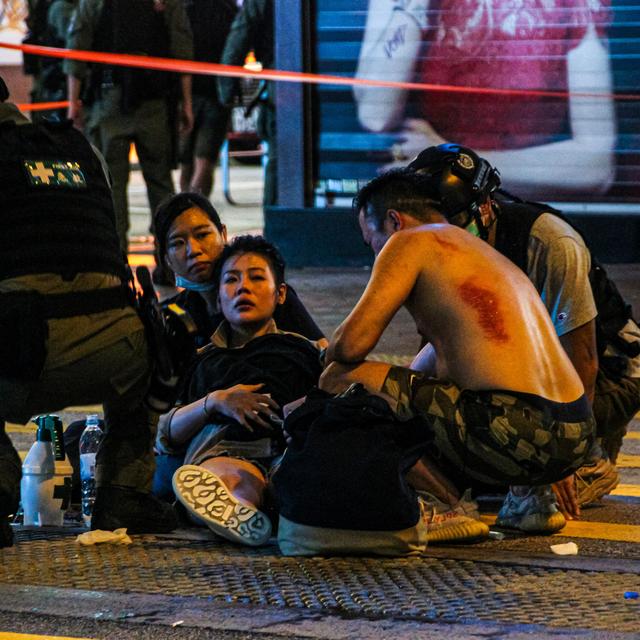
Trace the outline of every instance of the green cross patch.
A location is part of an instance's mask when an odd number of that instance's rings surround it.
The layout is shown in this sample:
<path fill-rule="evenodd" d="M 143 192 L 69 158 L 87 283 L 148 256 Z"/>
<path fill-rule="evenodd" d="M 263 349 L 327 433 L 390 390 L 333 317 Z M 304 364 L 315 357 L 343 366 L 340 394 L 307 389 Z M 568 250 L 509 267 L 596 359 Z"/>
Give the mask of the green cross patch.
<path fill-rule="evenodd" d="M 59 187 L 79 189 L 87 188 L 87 184 L 79 163 L 60 160 L 24 160 L 24 164 L 30 184 L 37 187 Z"/>

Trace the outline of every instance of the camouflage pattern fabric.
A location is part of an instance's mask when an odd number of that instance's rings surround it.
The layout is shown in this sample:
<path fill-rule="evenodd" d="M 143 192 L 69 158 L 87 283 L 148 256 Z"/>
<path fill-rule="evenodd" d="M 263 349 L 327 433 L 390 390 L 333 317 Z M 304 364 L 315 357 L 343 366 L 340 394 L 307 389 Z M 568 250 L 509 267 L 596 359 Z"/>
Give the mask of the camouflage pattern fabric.
<path fill-rule="evenodd" d="M 513 392 L 461 390 L 454 384 L 437 380 L 403 367 L 391 367 L 381 390 L 397 401 L 396 412 L 401 419 L 419 416 L 426 420 L 434 437 L 435 454 L 444 457 L 463 474 L 485 484 L 521 484 L 536 485 L 549 484 L 567 476 L 581 466 L 586 458 L 595 436 L 595 423 L 592 417 L 582 421 L 568 422 L 553 419 L 551 408 L 562 404 L 539 399 L 539 403 Z"/>

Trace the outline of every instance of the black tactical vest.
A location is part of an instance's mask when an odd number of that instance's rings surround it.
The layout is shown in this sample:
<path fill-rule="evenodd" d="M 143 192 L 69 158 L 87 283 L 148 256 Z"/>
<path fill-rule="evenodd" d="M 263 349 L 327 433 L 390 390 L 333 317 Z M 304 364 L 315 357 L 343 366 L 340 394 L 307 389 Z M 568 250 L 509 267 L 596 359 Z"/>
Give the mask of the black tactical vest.
<path fill-rule="evenodd" d="M 170 35 L 166 24 L 164 11 L 154 8 L 165 6 L 152 0 L 104 0 L 103 8 L 95 32 L 92 50 L 117 53 L 168 58 L 170 49 Z M 128 111 L 144 100 L 166 97 L 167 92 L 173 85 L 171 73 L 145 69 L 116 66 L 94 65 L 91 76 L 91 91 L 94 97 L 99 98 L 104 87 L 113 84 L 120 86 L 123 92 L 123 111 Z"/>
<path fill-rule="evenodd" d="M 190 22 L 193 37 L 194 49 L 194 60 L 208 62 L 219 63 L 232 24 L 238 10 L 234 0 L 184 0 L 186 12 Z M 196 95 L 211 97 L 216 97 L 216 76 L 194 74 L 192 78 L 192 92 Z"/>
<path fill-rule="evenodd" d="M 618 333 L 632 316 L 631 306 L 626 303 L 616 286 L 608 277 L 604 268 L 592 254 L 589 280 L 598 314 L 596 320 L 596 337 L 601 366 L 605 363 L 603 355 L 607 345 L 611 344 L 628 357 L 634 357 L 640 354 L 640 342 L 629 343 L 621 339 Z M 579 229 L 560 212 L 549 205 L 531 202 L 506 202 L 498 199 L 500 210 L 497 221 L 495 249 L 507 257 L 527 274 L 527 249 L 532 226 L 541 214 L 548 213 L 561 218 L 583 237 Z M 626 366 L 624 362 L 614 362 L 615 358 L 608 358 L 610 373 L 615 375 Z"/>
<path fill-rule="evenodd" d="M 94 272 L 126 277 L 125 265 L 116 230 L 111 194 L 101 163 L 84 136 L 67 121 L 62 123 L 18 124 L 8 122 L 0 124 L 0 280 L 26 274 L 55 273 L 71 280 L 77 273 Z"/>

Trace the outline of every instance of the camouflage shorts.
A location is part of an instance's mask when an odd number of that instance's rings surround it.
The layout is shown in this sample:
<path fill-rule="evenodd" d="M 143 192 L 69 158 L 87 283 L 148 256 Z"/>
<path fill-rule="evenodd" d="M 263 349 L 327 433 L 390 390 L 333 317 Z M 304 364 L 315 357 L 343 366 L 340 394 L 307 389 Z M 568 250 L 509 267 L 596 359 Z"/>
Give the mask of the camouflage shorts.
<path fill-rule="evenodd" d="M 586 398 L 566 404 L 549 401 L 533 395 L 502 391 L 478 391 L 462 390 L 450 383 L 445 383 L 402 367 L 391 367 L 382 388 L 383 392 L 397 400 L 396 412 L 402 420 L 417 416 L 423 417 L 429 425 L 437 455 L 443 457 L 463 474 L 477 481 L 489 484 L 548 484 L 567 476 L 581 466 L 588 453 L 594 438 L 595 426 Z"/>

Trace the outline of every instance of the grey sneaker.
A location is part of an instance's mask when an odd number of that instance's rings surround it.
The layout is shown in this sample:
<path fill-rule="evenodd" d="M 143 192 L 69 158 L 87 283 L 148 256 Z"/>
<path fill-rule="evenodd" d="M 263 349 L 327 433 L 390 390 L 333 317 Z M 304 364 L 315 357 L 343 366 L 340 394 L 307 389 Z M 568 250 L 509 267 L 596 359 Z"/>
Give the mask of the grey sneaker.
<path fill-rule="evenodd" d="M 565 517 L 558 510 L 555 496 L 550 485 L 535 487 L 531 487 L 525 496 L 516 496 L 510 489 L 496 519 L 496 525 L 500 527 L 516 529 L 529 533 L 536 533 L 549 534 L 557 532 L 566 525 Z"/>
<path fill-rule="evenodd" d="M 265 544 L 271 536 L 271 524 L 269 518 L 255 507 L 239 502 L 231 493 L 228 488 L 218 476 L 201 467 L 193 465 L 184 465 L 176 470 L 172 482 L 175 494 L 180 503 L 194 516 L 217 534 L 231 541 L 253 546 Z"/>
<path fill-rule="evenodd" d="M 471 499 L 470 490 L 467 490 L 455 505 L 449 505 L 439 500 L 427 492 L 421 491 L 417 492 L 421 507 L 423 520 L 426 524 L 428 533 L 427 538 L 429 544 L 452 542 L 469 542 L 487 538 L 489 534 L 489 526 L 479 519 L 479 515 L 477 503 Z"/>
<path fill-rule="evenodd" d="M 588 463 L 579 468 L 575 473 L 576 489 L 578 498 L 578 502 L 581 507 L 590 503 L 596 502 L 606 495 L 613 491 L 619 483 L 619 474 L 615 466 L 606 458 L 600 458 L 599 460 Z"/>

